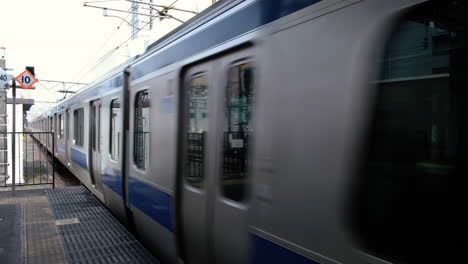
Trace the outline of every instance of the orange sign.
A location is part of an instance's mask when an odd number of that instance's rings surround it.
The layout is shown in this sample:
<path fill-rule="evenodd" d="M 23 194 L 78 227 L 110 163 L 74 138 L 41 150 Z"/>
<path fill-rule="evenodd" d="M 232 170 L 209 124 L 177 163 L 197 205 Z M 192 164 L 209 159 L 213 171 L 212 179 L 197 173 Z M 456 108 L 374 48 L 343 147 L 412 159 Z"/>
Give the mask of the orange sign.
<path fill-rule="evenodd" d="M 33 74 L 32 74 L 27 70 L 26 70 L 23 72 L 15 78 L 16 82 L 18 82 L 24 89 L 28 89 L 31 88 L 34 83 L 38 82 L 38 79 L 35 78 Z"/>

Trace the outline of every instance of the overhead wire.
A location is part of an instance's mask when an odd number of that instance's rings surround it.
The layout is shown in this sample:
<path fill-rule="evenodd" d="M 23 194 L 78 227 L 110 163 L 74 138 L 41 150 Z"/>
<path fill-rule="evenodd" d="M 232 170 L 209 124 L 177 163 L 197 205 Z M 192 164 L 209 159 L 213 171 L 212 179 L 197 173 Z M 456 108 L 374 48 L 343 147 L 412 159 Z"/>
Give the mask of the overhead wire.
<path fill-rule="evenodd" d="M 172 15 L 167 14 L 167 11 L 168 11 L 172 8 L 175 3 L 179 1 L 180 0 L 176 0 L 166 8 L 164 8 L 161 10 L 159 10 L 153 7 L 150 8 L 154 10 L 160 15 L 162 14 L 165 15 L 161 17 L 166 17 L 171 18 L 178 21 L 182 23 L 184 23 L 184 21 L 180 19 L 175 17 Z M 166 12 L 164 12 L 165 10 Z"/>
<path fill-rule="evenodd" d="M 40 80 L 37 82 L 37 83 L 43 87 L 48 90 L 52 90 L 53 89 L 59 85 L 63 83 L 59 83 L 51 87 L 47 87 L 42 84 Z"/>
<path fill-rule="evenodd" d="M 85 3 L 94 3 L 109 2 L 120 2 L 123 0 L 97 0 L 95 1 L 85 1 Z"/>
<path fill-rule="evenodd" d="M 173 7 L 174 4 L 180 0 L 176 0 L 171 4 L 170 3 L 169 8 Z"/>
<path fill-rule="evenodd" d="M 80 78 L 78 82 L 81 81 L 82 78 L 95 69 L 110 57 L 112 54 L 129 41 L 142 30 L 151 23 L 152 23 L 156 16 L 155 17 L 151 17 L 149 21 L 148 22 L 133 33 L 130 37 L 120 44 L 101 57 L 90 70 L 89 70 Z M 171 7 L 180 0 L 175 0 L 168 6 Z M 169 16 L 170 18 L 174 18 L 175 19 L 173 16 Z M 82 88 L 78 90 L 78 91 L 82 89 Z"/>
<path fill-rule="evenodd" d="M 97 64 L 90 70 L 88 71 L 92 71 L 93 70 L 106 60 L 108 58 L 117 50 L 122 46 L 126 44 L 129 41 L 137 34 L 153 21 L 155 18 L 156 17 L 152 17 L 149 22 L 148 21 L 145 25 L 140 28 L 127 39 L 122 43 L 117 46 L 110 51 L 99 60 L 99 63 L 95 63 Z"/>
<path fill-rule="evenodd" d="M 121 44 L 114 48 L 108 53 L 102 57 L 99 61 L 90 71 L 94 70 L 99 64 L 103 62 L 109 57 L 117 50 L 123 45 L 133 38 L 136 34 L 137 34 L 153 21 L 156 17 L 152 17 L 145 25 L 137 30 L 131 37 L 126 40 Z M 174 0 L 169 6 L 169 8 L 179 1 L 180 0 Z"/>
<path fill-rule="evenodd" d="M 105 46 L 110 39 L 114 36 L 124 23 L 123 20 L 119 25 L 109 36 L 102 44 L 85 66 L 80 70 L 80 74 L 88 67 L 89 67 L 98 54 Z M 81 75 L 78 79 L 81 81 L 90 71 L 88 71 Z M 126 19 L 131 15 L 129 14 L 124 18 Z M 130 10 L 131 8 L 127 9 Z M 79 75 L 78 73 L 77 75 Z"/>
<path fill-rule="evenodd" d="M 140 28 L 127 39 L 119 45 L 108 52 L 98 60 L 92 68 L 80 76 L 78 83 L 86 76 L 86 75 L 92 71 L 111 56 L 114 52 L 124 45 L 129 41 L 142 30 L 152 23 L 156 16 L 155 17 L 151 17 L 149 21 L 145 25 Z M 110 39 L 114 36 L 124 23 L 123 20 L 119 25 L 109 36 L 102 44 L 89 61 L 79 72 L 83 72 L 92 62 L 96 57 L 98 53 L 102 50 Z M 37 83 L 48 90 L 51 90 L 61 84 L 60 82 L 52 87 L 47 87 L 39 82 Z M 88 3 L 106 2 L 110 2 L 121 1 L 119 0 L 102 0 L 100 1 L 91 1 Z M 176 4 L 180 0 L 174 0 L 169 6 L 168 10 Z M 76 84 L 73 84 L 67 88 L 69 89 L 72 87 L 76 86 Z M 170 15 L 168 17 L 181 21 Z M 126 19 L 131 15 L 129 14 L 124 18 Z M 77 90 L 77 91 L 81 90 L 84 86 Z M 130 7 L 128 10 L 132 9 Z"/>

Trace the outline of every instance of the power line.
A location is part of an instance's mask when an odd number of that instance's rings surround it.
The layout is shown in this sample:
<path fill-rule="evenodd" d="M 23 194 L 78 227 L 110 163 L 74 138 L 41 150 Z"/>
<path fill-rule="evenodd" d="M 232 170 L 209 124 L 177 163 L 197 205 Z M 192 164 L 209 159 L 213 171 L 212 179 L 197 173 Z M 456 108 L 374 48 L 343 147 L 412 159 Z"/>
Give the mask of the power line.
<path fill-rule="evenodd" d="M 54 101 L 48 101 L 34 100 L 35 103 L 43 103 L 52 104 L 57 102 Z"/>
<path fill-rule="evenodd" d="M 150 21 L 149 21 L 142 27 L 135 32 L 131 37 L 126 40 L 121 44 L 114 48 L 108 53 L 102 57 L 99 61 L 90 71 L 94 70 L 97 67 L 108 58 L 117 50 L 123 45 L 133 38 L 133 37 L 146 27 L 148 25 L 152 22 L 153 22 L 154 18 L 158 17 L 159 16 L 154 16 L 150 18 Z M 175 3 L 179 1 L 180 0 L 176 0 L 168 7 L 172 7 Z M 175 19 L 176 18 L 172 17 L 173 18 Z"/>
<path fill-rule="evenodd" d="M 120 2 L 123 0 L 99 0 L 97 1 L 87 1 L 87 3 L 94 3 L 109 2 Z"/>
<path fill-rule="evenodd" d="M 156 11 L 161 16 L 159 17 L 164 17 L 164 18 L 166 17 L 171 18 L 178 21 L 178 22 L 183 23 L 184 23 L 184 21 L 173 16 L 174 15 L 169 15 L 166 10 L 170 9 L 168 8 L 164 8 L 163 10 L 159 10 L 153 7 L 149 7 L 152 9 Z M 173 4 L 178 1 L 179 0 L 176 0 Z M 171 5 L 172 7 L 172 4 Z"/>
<path fill-rule="evenodd" d="M 38 82 L 39 85 L 48 90 L 49 90 L 53 89 L 59 85 L 60 85 L 60 83 L 55 85 L 52 87 L 47 87 L 42 84 L 43 83 Z"/>
<path fill-rule="evenodd" d="M 171 5 L 170 3 L 169 8 L 175 9 L 173 10 L 179 10 L 174 8 L 173 8 L 174 4 L 178 2 L 180 0 L 175 0 Z"/>
<path fill-rule="evenodd" d="M 85 66 L 84 66 L 80 72 L 81 73 L 91 64 L 96 57 L 99 52 L 104 48 L 107 43 L 115 34 L 120 28 L 120 27 L 123 23 L 122 21 L 121 23 L 116 29 L 103 43 L 100 48 L 96 51 L 92 57 Z M 81 81 L 88 72 L 89 74 L 89 71 L 79 77 L 78 80 Z"/>
<path fill-rule="evenodd" d="M 174 8 L 173 5 L 180 0 L 176 0 L 171 4 L 167 6 L 154 4 L 153 3 L 149 3 L 140 1 L 132 0 L 124 0 L 132 3 L 145 4 L 143 5 L 148 5 L 151 7 L 160 7 L 164 9 L 169 9 L 177 11 L 185 12 L 195 14 L 199 14 L 195 11 L 187 10 L 186 9 Z"/>
<path fill-rule="evenodd" d="M 89 70 L 91 71 L 93 70 L 108 58 L 117 50 L 119 49 L 121 45 L 125 44 L 125 41 L 123 44 L 119 45 L 111 50 L 102 57 L 96 62 L 95 66 L 94 66 Z M 140 28 L 138 31 L 141 30 Z"/>
<path fill-rule="evenodd" d="M 84 6 L 87 7 L 103 9 L 118 12 L 120 12 L 134 14 L 145 16 L 151 17 L 151 18 L 155 17 L 159 17 L 160 16 L 156 16 L 148 14 L 135 12 L 128 11 L 117 9 L 105 7 L 94 6 L 92 5 L 87 5 L 85 2 Z"/>
<path fill-rule="evenodd" d="M 40 81 L 45 82 L 49 82 L 67 84 L 83 85 L 88 85 L 88 83 L 73 82 L 65 81 L 49 80 L 45 80 L 41 79 L 37 81 L 42 82 Z"/>
<path fill-rule="evenodd" d="M 102 15 L 105 17 L 111 17 L 118 18 L 124 22 L 125 22 L 132 27 L 138 29 L 137 27 L 136 27 L 125 19 L 121 17 L 112 15 L 107 15 L 109 14 L 105 13 Z M 108 9 L 104 9 L 105 12 Z"/>
<path fill-rule="evenodd" d="M 63 81 L 51 80 L 39 80 L 38 83 L 39 85 L 48 90 L 51 90 L 60 85 L 70 84 L 72 85 L 68 88 L 78 85 L 87 85 L 86 83 L 72 82 Z M 40 82 L 54 83 L 58 83 L 57 84 L 51 87 L 47 87 Z"/>
<path fill-rule="evenodd" d="M 109 36 L 102 44 L 98 50 L 96 51 L 92 57 L 88 62 L 80 71 L 81 74 L 93 61 L 96 57 L 99 52 L 104 48 L 107 43 L 115 34 L 120 28 L 123 24 L 125 22 L 121 22 L 120 24 Z M 80 81 L 91 71 L 87 71 L 89 72 L 86 72 L 77 79 Z M 124 18 L 126 19 L 131 15 L 129 14 Z M 127 9 L 130 10 L 131 8 Z M 78 73 L 77 75 L 79 75 Z"/>
<path fill-rule="evenodd" d="M 145 25 L 140 28 L 137 28 L 137 29 L 129 38 L 119 45 L 112 49 L 107 53 L 100 58 L 91 69 L 86 72 L 80 80 L 90 72 L 97 68 L 100 65 L 109 58 L 112 54 L 129 41 L 142 30 L 147 26 L 152 23 L 155 18 L 158 17 L 165 17 L 172 18 L 182 23 L 184 23 L 185 22 L 172 16 L 162 11 L 152 8 L 157 11 L 159 15 L 158 16 L 142 14 L 150 17 L 150 19 Z M 172 8 L 174 4 L 178 2 L 180 0 L 175 0 L 167 7 L 168 6 L 165 7 L 169 9 Z M 120 10 L 121 11 L 131 14 L 134 12 L 124 11 Z M 129 2 L 133 2 L 137 3 L 141 1 L 132 1 L 128 0 Z M 89 6 L 85 3 L 87 2 L 85 2 L 84 6 Z M 88 7 L 93 7 L 95 6 L 90 6 Z M 98 8 L 102 8 L 104 7 L 100 7 Z M 137 13 L 135 14 L 139 14 L 141 13 Z"/>
<path fill-rule="evenodd" d="M 152 17 L 149 22 L 148 22 L 142 27 L 135 32 L 132 36 L 116 47 L 114 48 L 100 59 L 99 61 L 89 72 L 93 70 L 97 67 L 108 58 L 117 50 L 123 45 L 133 38 L 136 34 L 137 34 L 153 21 L 155 17 Z"/>

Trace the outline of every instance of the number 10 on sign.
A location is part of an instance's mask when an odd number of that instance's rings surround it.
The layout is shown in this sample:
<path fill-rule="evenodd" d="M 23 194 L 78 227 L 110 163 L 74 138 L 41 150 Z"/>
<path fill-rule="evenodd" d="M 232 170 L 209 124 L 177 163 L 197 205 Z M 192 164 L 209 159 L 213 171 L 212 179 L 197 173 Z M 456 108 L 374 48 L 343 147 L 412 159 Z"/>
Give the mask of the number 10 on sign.
<path fill-rule="evenodd" d="M 28 70 L 25 70 L 25 71 L 16 77 L 15 79 L 24 89 L 28 89 L 31 88 L 32 85 L 38 81 Z"/>
<path fill-rule="evenodd" d="M 30 83 L 31 82 L 31 78 L 28 76 L 23 76 L 25 75 L 21 76 L 21 82 L 27 84 L 25 83 Z"/>

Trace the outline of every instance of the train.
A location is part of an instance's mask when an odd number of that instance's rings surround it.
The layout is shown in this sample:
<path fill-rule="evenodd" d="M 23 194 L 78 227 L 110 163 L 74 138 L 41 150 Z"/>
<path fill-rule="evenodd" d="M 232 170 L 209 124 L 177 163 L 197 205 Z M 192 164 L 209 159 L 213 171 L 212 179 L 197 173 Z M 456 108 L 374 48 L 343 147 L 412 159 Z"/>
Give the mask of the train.
<path fill-rule="evenodd" d="M 30 131 L 50 131 L 54 134 L 40 140 L 119 220 L 130 228 L 162 263 L 301 263 L 455 263 L 463 254 L 460 241 L 465 241 L 462 211 L 465 191 L 468 153 L 466 111 L 467 22 L 466 1 L 408 0 L 226 0 L 218 2 L 149 46 L 144 53 L 115 68 L 76 94 L 62 101 L 27 124 Z"/>

